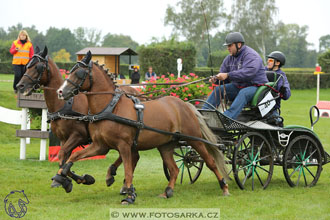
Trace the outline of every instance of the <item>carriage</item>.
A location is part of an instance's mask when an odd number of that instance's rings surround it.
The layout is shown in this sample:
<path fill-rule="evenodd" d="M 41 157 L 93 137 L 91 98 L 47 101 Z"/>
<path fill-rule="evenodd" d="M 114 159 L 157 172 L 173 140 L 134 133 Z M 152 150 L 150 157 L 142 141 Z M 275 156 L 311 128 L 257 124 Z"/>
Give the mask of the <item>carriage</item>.
<path fill-rule="evenodd" d="M 315 132 L 313 132 L 313 127 L 319 119 L 319 112 L 316 106 L 312 106 L 310 110 L 311 129 L 297 125 L 291 125 L 283 127 L 276 126 L 266 123 L 261 120 L 253 120 L 245 122 L 237 121 L 227 117 L 216 108 L 209 110 L 199 109 L 200 113 L 204 116 L 208 125 L 218 138 L 218 146 L 223 152 L 227 159 L 228 169 L 229 174 L 233 174 L 235 180 L 240 189 L 253 189 L 260 188 L 265 189 L 269 184 L 273 175 L 274 166 L 282 166 L 284 175 L 287 182 L 291 187 L 298 186 L 312 186 L 316 184 L 321 174 L 323 164 L 330 163 L 330 156 L 324 149 L 320 140 Z M 203 161 L 195 151 L 182 140 L 174 153 L 177 164 L 180 169 L 180 183 L 186 181 L 193 183 L 197 180 L 201 173 L 203 168 Z M 317 120 L 313 121 L 312 113 L 313 109 L 318 112 Z M 167 167 L 163 165 L 165 176 L 169 178 Z M 201 103 L 206 101 L 199 100 Z"/>

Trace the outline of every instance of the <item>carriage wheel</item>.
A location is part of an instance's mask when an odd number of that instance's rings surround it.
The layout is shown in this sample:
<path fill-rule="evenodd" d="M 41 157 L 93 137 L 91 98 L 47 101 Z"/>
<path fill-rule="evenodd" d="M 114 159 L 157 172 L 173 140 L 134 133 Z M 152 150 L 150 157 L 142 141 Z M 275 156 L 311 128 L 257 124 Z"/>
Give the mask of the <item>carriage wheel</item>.
<path fill-rule="evenodd" d="M 178 176 L 180 179 L 180 184 L 181 184 L 185 181 L 189 181 L 190 184 L 192 184 L 197 180 L 200 175 L 201 174 L 204 162 L 203 160 L 197 152 L 189 146 L 181 146 L 176 148 L 175 147 L 174 155 L 174 159 L 179 169 L 179 173 Z M 164 173 L 168 181 L 169 179 L 170 181 L 170 176 L 169 171 L 166 165 L 163 162 L 163 167 Z"/>
<path fill-rule="evenodd" d="M 320 176 L 322 169 L 322 156 L 320 148 L 316 142 L 310 137 L 305 135 L 301 135 L 294 138 L 286 149 L 284 153 L 283 164 L 283 170 L 286 180 L 291 187 L 298 186 L 306 186 L 310 187 L 316 184 Z"/>
<path fill-rule="evenodd" d="M 256 132 L 249 132 L 242 136 L 239 140 L 235 147 L 234 151 L 233 162 L 233 171 L 236 182 L 241 189 L 247 189 L 251 188 L 253 190 L 256 188 L 261 188 L 265 189 L 270 182 L 272 176 L 274 164 L 273 163 L 273 155 L 272 150 L 270 145 L 264 136 Z"/>

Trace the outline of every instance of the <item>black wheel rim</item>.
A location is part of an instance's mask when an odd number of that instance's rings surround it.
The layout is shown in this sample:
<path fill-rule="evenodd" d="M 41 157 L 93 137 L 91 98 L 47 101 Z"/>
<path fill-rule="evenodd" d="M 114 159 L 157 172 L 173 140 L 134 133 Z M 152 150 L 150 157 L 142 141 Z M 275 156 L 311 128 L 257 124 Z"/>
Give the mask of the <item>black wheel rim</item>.
<path fill-rule="evenodd" d="M 179 169 L 179 173 L 178 176 L 180 180 L 180 185 L 184 182 L 188 182 L 191 184 L 195 182 L 201 174 L 204 162 L 203 161 L 203 160 L 197 152 L 189 146 L 179 146 L 181 147 L 176 148 L 174 152 L 174 159 Z M 169 179 L 170 181 L 170 175 L 166 165 L 164 163 L 163 165 L 164 173 L 168 181 Z"/>
<path fill-rule="evenodd" d="M 301 135 L 292 140 L 288 147 L 286 148 L 285 153 L 283 160 L 283 171 L 286 179 L 288 183 L 291 187 L 301 186 L 308 187 L 315 185 L 319 178 L 322 170 L 322 159 L 320 147 L 318 145 L 311 137 L 305 135 Z"/>
<path fill-rule="evenodd" d="M 246 134 L 241 137 L 236 145 L 234 150 L 233 165 L 233 171 L 236 182 L 241 189 L 250 189 L 254 190 L 258 188 L 265 189 L 270 182 L 272 176 L 273 170 L 273 156 L 270 144 L 268 142 L 265 137 L 260 134 L 255 132 L 251 132 Z"/>

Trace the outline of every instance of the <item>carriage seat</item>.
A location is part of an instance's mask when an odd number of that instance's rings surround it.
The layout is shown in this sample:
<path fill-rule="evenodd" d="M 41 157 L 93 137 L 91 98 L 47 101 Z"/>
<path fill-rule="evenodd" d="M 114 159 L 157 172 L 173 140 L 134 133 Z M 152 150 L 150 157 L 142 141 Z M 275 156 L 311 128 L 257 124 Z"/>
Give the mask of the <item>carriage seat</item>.
<path fill-rule="evenodd" d="M 269 82 L 264 85 L 259 87 L 256 92 L 251 102 L 249 107 L 255 108 L 253 107 L 258 107 L 258 105 L 264 97 L 265 96 L 267 92 L 271 90 L 269 87 L 275 88 L 277 83 L 276 84 L 277 76 L 276 72 L 272 71 L 266 71 L 266 74 Z"/>

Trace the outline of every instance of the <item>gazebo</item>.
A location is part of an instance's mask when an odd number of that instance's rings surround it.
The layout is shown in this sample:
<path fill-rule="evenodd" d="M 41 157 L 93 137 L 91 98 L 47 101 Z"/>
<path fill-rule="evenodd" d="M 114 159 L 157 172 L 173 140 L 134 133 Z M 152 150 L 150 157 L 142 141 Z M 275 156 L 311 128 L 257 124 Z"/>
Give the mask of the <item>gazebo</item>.
<path fill-rule="evenodd" d="M 90 50 L 92 54 L 92 60 L 94 61 L 98 60 L 99 64 L 104 64 L 107 69 L 112 73 L 119 74 L 120 72 L 120 56 L 123 55 L 128 55 L 129 57 L 129 64 L 131 64 L 131 56 L 135 56 L 138 55 L 136 52 L 129 48 L 120 48 L 100 47 L 88 47 L 81 50 L 76 53 L 78 61 L 79 60 L 81 60 L 86 54 L 86 53 Z"/>

